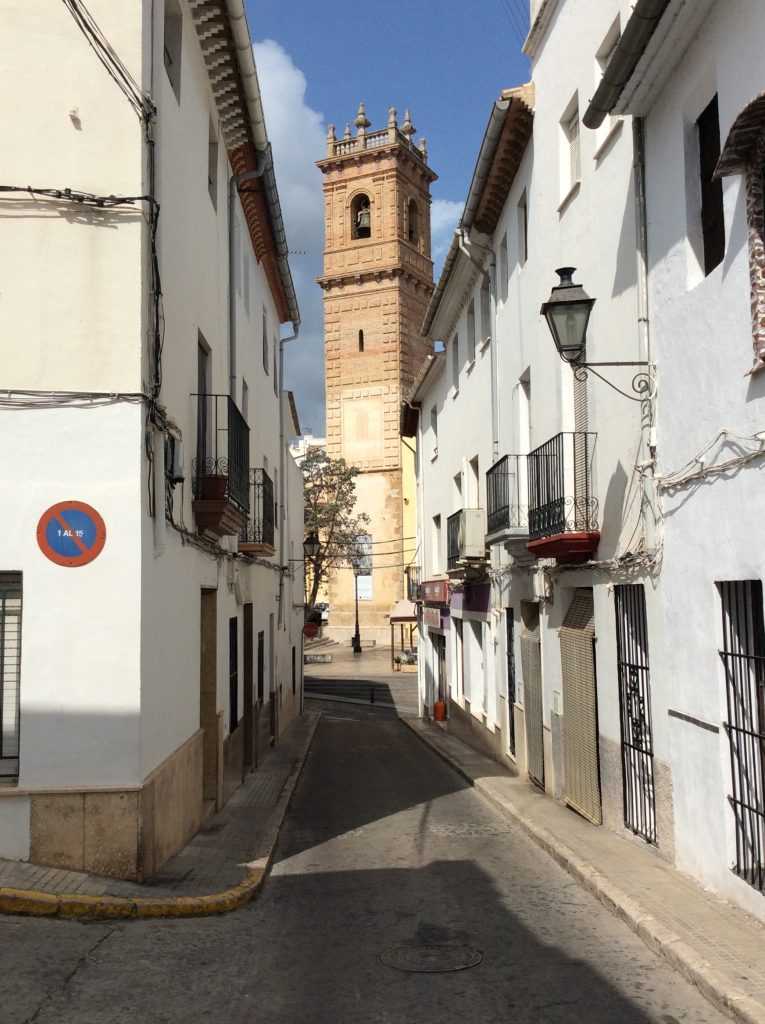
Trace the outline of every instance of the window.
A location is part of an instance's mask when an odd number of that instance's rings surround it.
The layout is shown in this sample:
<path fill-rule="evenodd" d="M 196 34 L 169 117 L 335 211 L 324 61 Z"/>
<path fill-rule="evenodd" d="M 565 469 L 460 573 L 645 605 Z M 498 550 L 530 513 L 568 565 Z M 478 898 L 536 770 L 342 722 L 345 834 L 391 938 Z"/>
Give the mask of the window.
<path fill-rule="evenodd" d="M 565 202 L 571 192 L 581 179 L 580 140 L 579 110 L 578 97 L 574 96 L 560 122 L 561 134 L 561 202 Z"/>
<path fill-rule="evenodd" d="M 595 59 L 595 89 L 599 86 L 602 78 L 621 39 L 620 19 L 617 15 L 596 54 Z M 601 155 L 600 151 L 620 119 L 609 114 L 597 130 L 595 135 L 596 153 L 596 159 Z"/>
<path fill-rule="evenodd" d="M 452 340 L 451 346 L 452 350 L 452 366 L 453 386 L 456 392 L 459 388 L 460 357 L 459 348 L 459 338 L 458 334 L 455 334 Z"/>
<path fill-rule="evenodd" d="M 442 545 L 441 536 L 442 532 L 441 521 L 441 515 L 439 514 L 432 517 L 431 553 L 432 557 L 432 567 L 431 572 L 438 573 L 441 568 L 441 555 Z"/>
<path fill-rule="evenodd" d="M 238 617 L 230 617 L 229 622 L 229 733 L 233 733 L 238 723 Z"/>
<path fill-rule="evenodd" d="M 182 14 L 178 0 L 165 0 L 164 27 L 164 63 L 167 74 L 177 100 L 180 102 L 182 54 Z"/>
<path fill-rule="evenodd" d="M 483 278 L 481 288 L 480 302 L 481 306 L 481 337 L 482 343 L 489 341 L 492 335 L 491 312 L 491 292 L 490 277 L 487 272 Z"/>
<path fill-rule="evenodd" d="M 475 307 L 474 300 L 471 300 L 468 307 L 467 316 L 467 337 L 468 359 L 471 363 L 475 360 L 476 346 L 476 336 Z"/>
<path fill-rule="evenodd" d="M 263 369 L 267 375 L 269 372 L 269 355 L 268 332 L 268 319 L 266 311 L 264 307 L 262 315 L 262 355 Z"/>
<path fill-rule="evenodd" d="M 517 207 L 518 234 L 518 262 L 522 266 L 526 263 L 528 256 L 528 207 L 527 192 L 524 190 Z"/>
<path fill-rule="evenodd" d="M 279 481 L 278 468 L 275 468 L 274 473 L 274 484 L 273 488 L 274 506 L 274 526 L 277 531 L 279 528 Z"/>
<path fill-rule="evenodd" d="M 257 643 L 257 702 L 262 705 L 264 701 L 264 687 L 265 661 L 264 657 L 265 639 L 265 634 L 262 630 L 258 632 Z"/>
<path fill-rule="evenodd" d="M 718 99 L 716 95 L 700 116 L 697 122 L 700 162 L 701 202 L 701 223 L 703 240 L 704 272 L 707 277 L 723 260 L 725 248 L 725 231 L 722 182 L 714 177 L 714 172 L 720 157 L 721 149 Z"/>
<path fill-rule="evenodd" d="M 242 236 L 243 243 L 242 248 L 242 271 L 243 291 L 245 310 L 249 315 L 250 309 L 250 287 L 251 267 L 249 245 L 247 236 L 243 231 Z"/>
<path fill-rule="evenodd" d="M 430 424 L 432 436 L 432 453 L 434 457 L 438 455 L 438 415 L 437 408 L 435 405 L 431 408 L 430 417 Z"/>
<path fill-rule="evenodd" d="M 17 778 L 19 773 L 20 696 L 21 622 L 22 600 L 22 574 L 18 572 L 0 572 L 0 778 Z"/>
<path fill-rule="evenodd" d="M 363 354 L 364 350 L 364 333 L 363 329 L 359 329 L 358 334 L 358 352 Z"/>
<path fill-rule="evenodd" d="M 509 274 L 508 245 L 507 234 L 505 233 L 500 243 L 498 275 L 499 275 L 499 292 L 501 300 L 504 302 L 508 299 L 508 278 Z"/>
<path fill-rule="evenodd" d="M 217 208 L 218 166 L 218 139 L 212 119 L 210 119 L 208 133 L 208 192 L 214 208 Z"/>
<path fill-rule="evenodd" d="M 350 209 L 351 219 L 351 237 L 355 239 L 371 238 L 371 207 L 369 197 L 365 194 L 359 194 L 352 200 Z"/>
<path fill-rule="evenodd" d="M 417 205 L 414 199 L 410 199 L 408 205 L 408 215 L 407 219 L 408 239 L 411 243 L 416 243 L 419 238 L 418 211 Z"/>
<path fill-rule="evenodd" d="M 725 675 L 727 719 L 725 726 L 730 746 L 731 790 L 730 803 L 734 817 L 736 858 L 734 872 L 760 891 L 765 891 L 765 781 L 763 771 L 763 755 L 765 751 L 765 627 L 763 623 L 763 596 L 761 580 L 722 581 L 717 585 L 722 607 L 722 647 L 719 652 Z"/>

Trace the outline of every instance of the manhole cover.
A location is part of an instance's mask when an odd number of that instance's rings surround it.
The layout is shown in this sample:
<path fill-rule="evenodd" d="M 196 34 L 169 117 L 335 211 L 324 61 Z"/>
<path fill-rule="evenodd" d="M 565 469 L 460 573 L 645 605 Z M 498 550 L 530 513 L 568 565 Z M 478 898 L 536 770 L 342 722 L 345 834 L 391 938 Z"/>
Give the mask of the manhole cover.
<path fill-rule="evenodd" d="M 459 971 L 477 966 L 483 959 L 482 951 L 466 946 L 458 945 L 420 945 L 416 946 L 397 946 L 383 952 L 380 956 L 381 963 L 400 971 L 415 973 L 442 973 Z"/>

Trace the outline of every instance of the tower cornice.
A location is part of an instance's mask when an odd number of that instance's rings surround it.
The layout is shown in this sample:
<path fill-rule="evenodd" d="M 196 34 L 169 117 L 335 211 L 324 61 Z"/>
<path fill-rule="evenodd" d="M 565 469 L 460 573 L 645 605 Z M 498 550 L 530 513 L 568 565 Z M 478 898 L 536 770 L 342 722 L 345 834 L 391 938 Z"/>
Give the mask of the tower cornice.
<path fill-rule="evenodd" d="M 398 162 L 408 164 L 417 169 L 430 184 L 439 177 L 428 165 L 418 147 L 406 139 L 398 129 L 385 129 L 365 136 L 338 140 L 332 143 L 333 153 L 315 163 L 324 175 L 333 171 L 340 171 L 351 165 L 378 163 L 385 157 L 394 157 Z"/>

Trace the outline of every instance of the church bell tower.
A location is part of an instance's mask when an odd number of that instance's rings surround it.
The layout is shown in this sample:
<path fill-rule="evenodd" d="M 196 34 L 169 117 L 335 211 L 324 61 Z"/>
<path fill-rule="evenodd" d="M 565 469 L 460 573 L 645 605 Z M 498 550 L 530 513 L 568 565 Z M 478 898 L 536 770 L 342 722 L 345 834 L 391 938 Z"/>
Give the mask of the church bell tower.
<path fill-rule="evenodd" d="M 408 110 L 400 127 L 395 108 L 389 108 L 387 127 L 373 132 L 362 102 L 355 119 L 355 136 L 349 123 L 341 139 L 329 125 L 326 157 L 317 163 L 324 177 L 325 238 L 323 275 L 318 279 L 324 294 L 327 452 L 362 471 L 356 480 L 358 511 L 369 515 L 367 548 L 371 556 L 359 578 L 359 617 L 362 642 L 389 640 L 389 615 L 395 602 L 405 596 L 404 565 L 416 562 L 414 455 L 399 439 L 399 409 L 429 349 L 418 332 L 434 287 L 430 231 L 430 186 L 437 176 L 428 166 L 425 139 L 415 143 L 415 129 Z M 354 572 L 339 567 L 330 583 L 330 636 L 347 640 L 355 625 Z"/>

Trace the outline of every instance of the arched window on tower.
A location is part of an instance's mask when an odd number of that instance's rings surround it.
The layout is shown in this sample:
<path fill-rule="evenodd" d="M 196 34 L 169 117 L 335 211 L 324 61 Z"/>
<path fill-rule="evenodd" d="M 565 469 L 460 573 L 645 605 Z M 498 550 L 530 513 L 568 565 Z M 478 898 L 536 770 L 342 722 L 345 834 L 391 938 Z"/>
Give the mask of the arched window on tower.
<path fill-rule="evenodd" d="M 358 351 L 363 354 L 364 351 L 364 333 L 363 329 L 359 329 L 358 334 Z"/>
<path fill-rule="evenodd" d="M 371 214 L 370 201 L 368 196 L 364 194 L 359 194 L 352 199 L 351 208 L 351 237 L 355 239 L 367 238 L 371 238 Z"/>
<path fill-rule="evenodd" d="M 418 208 L 414 199 L 410 199 L 408 205 L 408 240 L 413 243 L 417 243 L 419 239 Z"/>

